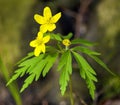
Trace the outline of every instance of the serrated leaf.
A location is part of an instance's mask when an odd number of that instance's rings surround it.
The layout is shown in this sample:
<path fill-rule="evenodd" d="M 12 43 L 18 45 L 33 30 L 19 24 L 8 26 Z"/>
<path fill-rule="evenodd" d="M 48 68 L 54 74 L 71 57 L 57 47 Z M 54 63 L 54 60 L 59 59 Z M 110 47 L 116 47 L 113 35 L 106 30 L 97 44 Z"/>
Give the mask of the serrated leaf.
<path fill-rule="evenodd" d="M 106 70 L 111 74 L 115 76 L 116 76 L 107 66 L 105 63 L 96 56 L 94 55 L 100 55 L 100 53 L 93 51 L 91 51 L 91 50 L 81 46 L 78 46 L 71 49 L 74 51 L 79 51 L 86 54 L 93 59 Z"/>
<path fill-rule="evenodd" d="M 15 73 L 10 80 L 7 85 L 8 85 L 13 81 L 17 79 L 17 78 L 22 76 L 26 73 L 30 74 L 29 75 L 25 81 L 24 82 L 23 86 L 21 90 L 21 92 L 25 90 L 24 89 L 28 87 L 29 85 L 29 83 L 30 85 L 35 78 L 36 82 L 39 78 L 41 74 L 45 67 L 46 74 L 47 73 L 50 66 L 53 66 L 51 65 L 48 67 L 46 67 L 48 62 L 50 61 L 50 56 L 49 58 L 50 54 L 42 54 L 37 57 L 33 57 L 25 60 L 19 64 L 20 69 L 19 67 L 19 69 L 15 71 Z M 53 54 L 56 55 L 56 54 L 57 53 Z M 52 59 L 52 56 L 51 57 Z"/>
<path fill-rule="evenodd" d="M 83 67 L 85 67 L 87 71 L 91 72 L 92 74 L 96 75 L 96 73 L 86 60 L 79 54 L 75 52 L 73 52 L 74 55 L 78 62 L 79 60 L 80 62 L 80 63 L 83 69 Z"/>
<path fill-rule="evenodd" d="M 81 44 L 87 46 L 93 46 L 97 44 L 83 39 L 75 39 L 70 42 L 73 44 Z"/>
<path fill-rule="evenodd" d="M 49 71 L 55 62 L 58 56 L 58 54 L 56 52 L 55 54 L 48 57 L 47 63 L 42 73 L 43 75 L 44 78 Z"/>
<path fill-rule="evenodd" d="M 89 92 L 93 100 L 95 96 L 94 94 L 96 93 L 94 92 L 96 88 L 95 87 L 94 82 L 89 79 L 86 79 L 86 83 L 89 89 Z"/>
<path fill-rule="evenodd" d="M 67 62 L 65 62 L 68 56 L 67 57 L 68 53 L 66 50 L 62 55 L 59 61 L 58 67 L 58 71 L 62 69 L 62 68 L 65 64 Z"/>
<path fill-rule="evenodd" d="M 67 84 L 68 86 L 69 77 L 69 73 L 67 71 L 66 67 L 63 67 L 62 71 L 61 71 L 59 83 L 60 85 L 61 94 L 64 95 L 64 94 L 66 90 Z"/>
<path fill-rule="evenodd" d="M 59 61 L 60 65 L 58 66 L 61 72 L 60 77 L 60 79 L 59 81 L 61 93 L 63 96 L 66 90 L 67 84 L 68 86 L 69 76 L 72 72 L 72 60 L 71 53 L 68 49 L 68 51 L 64 52 L 62 56 L 60 61 L 61 61 L 64 63 L 63 64 L 60 62 Z M 64 58 L 65 58 L 65 59 L 64 60 Z M 63 61 L 64 61 L 65 62 L 63 62 Z M 63 66 L 60 66 L 61 65 Z"/>
<path fill-rule="evenodd" d="M 29 76 L 24 82 L 24 84 L 21 89 L 20 92 L 22 92 L 27 88 L 29 84 L 31 84 L 35 77 L 35 74 L 33 74 Z"/>
<path fill-rule="evenodd" d="M 12 77 L 7 83 L 7 86 L 19 77 L 22 77 L 25 73 L 28 67 L 23 67 L 25 68 L 21 68 L 15 71 L 15 73 Z"/>
<path fill-rule="evenodd" d="M 93 81 L 97 82 L 97 78 L 92 74 L 90 72 L 86 72 L 87 77 L 88 77 Z"/>
<path fill-rule="evenodd" d="M 66 64 L 66 68 L 68 68 L 69 74 L 72 74 L 72 56 L 70 51 L 67 52 L 69 52 L 68 55 Z"/>
<path fill-rule="evenodd" d="M 41 54 L 41 55 L 37 57 L 33 57 L 22 62 L 18 65 L 18 67 L 29 66 L 33 65 L 44 57 L 44 54 Z"/>
<path fill-rule="evenodd" d="M 31 74 L 35 74 L 35 80 L 36 82 L 39 78 L 44 68 L 47 63 L 47 59 L 43 59 L 42 61 L 38 62 L 34 68 L 29 72 Z"/>
<path fill-rule="evenodd" d="M 35 53 L 32 52 L 28 53 L 28 55 L 22 59 L 17 63 L 17 65 L 26 60 L 34 55 L 34 54 Z"/>
<path fill-rule="evenodd" d="M 90 94 L 92 98 L 93 100 L 94 98 L 94 94 L 95 88 L 94 81 L 97 82 L 97 78 L 93 75 L 96 75 L 95 71 L 94 71 L 84 58 L 79 54 L 75 52 L 73 52 L 73 54 L 77 62 L 80 69 L 80 74 L 83 79 L 85 79 L 87 86 L 89 90 Z"/>
<path fill-rule="evenodd" d="M 89 56 L 93 59 L 99 64 L 106 70 L 111 74 L 115 76 L 116 76 L 107 66 L 104 62 L 97 57 L 89 54 Z"/>
<path fill-rule="evenodd" d="M 79 51 L 86 54 L 96 55 L 100 55 L 100 53 L 93 51 L 86 47 L 80 46 L 78 46 L 71 49 L 74 51 Z"/>

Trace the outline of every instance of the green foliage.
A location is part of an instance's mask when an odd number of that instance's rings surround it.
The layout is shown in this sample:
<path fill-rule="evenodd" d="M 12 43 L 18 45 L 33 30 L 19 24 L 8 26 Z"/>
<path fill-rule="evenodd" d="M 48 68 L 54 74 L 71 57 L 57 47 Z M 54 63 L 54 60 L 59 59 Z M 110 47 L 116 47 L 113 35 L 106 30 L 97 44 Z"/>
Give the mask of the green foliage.
<path fill-rule="evenodd" d="M 27 56 L 17 63 L 19 68 L 15 71 L 15 73 L 12 77 L 7 84 L 8 85 L 19 77 L 21 77 L 25 75 L 25 74 L 29 74 L 29 75 L 26 80 L 25 80 L 21 90 L 19 91 L 21 92 L 30 85 L 33 81 L 33 80 L 37 81 L 40 77 L 42 73 L 42 75 L 44 78 L 56 61 L 56 60 L 58 57 L 59 54 L 60 56 L 60 58 L 57 69 L 60 73 L 60 74 L 59 82 L 60 86 L 61 93 L 63 96 L 67 88 L 69 80 L 70 80 L 70 76 L 72 73 L 72 61 L 73 57 L 74 57 L 79 67 L 80 71 L 80 76 L 85 80 L 91 96 L 93 100 L 94 98 L 95 86 L 94 82 L 97 82 L 96 73 L 94 70 L 87 61 L 80 53 L 82 53 L 86 54 L 93 59 L 104 68 L 110 72 L 111 74 L 111 72 L 108 68 L 97 56 L 101 54 L 100 53 L 93 51 L 89 48 L 88 47 L 88 46 L 92 46 L 96 44 L 82 39 L 76 39 L 71 41 L 72 44 L 77 44 L 77 45 L 71 48 L 69 48 L 65 46 L 65 50 L 63 47 L 62 49 L 61 43 L 62 38 L 60 34 L 51 34 L 52 36 L 52 40 L 55 40 L 59 42 L 60 43 L 58 43 L 60 47 L 57 48 L 57 49 L 51 46 L 47 46 L 47 51 L 45 54 L 41 54 L 37 57 L 34 57 L 34 56 L 33 52 L 28 54 Z M 70 38 L 71 34 L 68 34 L 69 38 Z M 61 51 L 62 50 L 62 53 Z"/>
<path fill-rule="evenodd" d="M 104 98 L 103 96 L 104 100 L 106 97 L 107 99 L 110 98 L 115 97 L 117 94 L 119 97 L 120 91 L 120 78 L 118 77 L 112 77 L 108 79 L 106 79 L 105 83 L 104 81 L 103 93 L 105 93 Z"/>
<path fill-rule="evenodd" d="M 9 81 L 7 84 L 8 85 L 19 77 L 21 77 L 25 75 L 25 74 L 29 74 L 29 75 L 26 80 L 25 80 L 21 90 L 20 91 L 20 92 L 24 91 L 24 89 L 28 87 L 33 81 L 35 79 L 36 82 L 39 78 L 42 73 L 43 77 L 44 75 L 45 77 L 48 72 L 52 67 L 55 62 L 56 59 L 58 55 L 57 53 L 53 53 L 49 54 L 45 53 L 47 54 L 42 54 L 38 57 L 34 57 L 32 54 L 28 54 L 28 56 L 24 58 L 18 63 L 21 63 L 17 66 L 20 68 L 16 70 L 14 75 L 13 76 Z"/>
<path fill-rule="evenodd" d="M 97 44 L 83 39 L 75 39 L 70 42 L 73 44 L 79 44 L 87 46 L 93 46 Z"/>
<path fill-rule="evenodd" d="M 86 54 L 93 59 L 100 65 L 104 68 L 110 73 L 115 76 L 117 76 L 112 72 L 111 71 L 104 62 L 97 57 L 97 55 L 100 55 L 100 53 L 96 52 L 91 50 L 86 47 L 80 46 L 76 46 L 78 47 L 74 47 L 73 50 L 76 51 L 81 52 L 85 54 Z"/>
<path fill-rule="evenodd" d="M 97 82 L 97 78 L 95 77 L 96 73 L 95 72 L 92 68 L 83 57 L 79 54 L 75 52 L 73 52 L 73 54 L 77 62 L 80 69 L 80 74 L 83 79 L 85 79 L 86 82 L 89 90 L 90 92 L 90 94 L 94 100 L 94 94 L 95 88 L 94 81 Z"/>
<path fill-rule="evenodd" d="M 56 34 L 52 33 L 51 35 L 51 39 L 59 41 L 62 41 L 61 35 L 60 34 Z"/>
<path fill-rule="evenodd" d="M 63 96 L 66 90 L 66 86 L 67 87 L 70 76 L 68 75 L 72 74 L 72 61 L 71 52 L 68 50 L 64 52 L 61 57 L 60 62 L 58 65 L 58 71 L 60 71 L 60 79 L 59 81 L 61 93 Z"/>
<path fill-rule="evenodd" d="M 70 48 L 68 47 L 70 46 L 65 46 L 65 49 L 64 46 L 62 44 L 62 39 L 70 38 L 72 37 L 72 35 L 71 33 L 64 37 L 63 37 L 59 34 L 55 34 L 51 33 L 51 39 L 59 42 L 54 46 L 46 46 L 46 52 L 45 54 L 41 54 L 37 57 L 35 57 L 33 52 L 29 53 L 27 56 L 17 63 L 19 68 L 15 71 L 15 73 L 12 77 L 7 84 L 8 85 L 19 77 L 21 77 L 27 74 L 29 75 L 24 82 L 24 83 L 20 92 L 23 92 L 34 80 L 36 81 L 40 78 L 41 74 L 44 78 L 46 75 L 53 66 L 58 58 L 59 58 L 57 69 L 60 73 L 59 81 L 61 93 L 63 95 L 65 94 L 68 84 L 68 83 L 70 80 L 70 76 L 72 73 L 73 66 L 72 65 L 72 59 L 75 58 L 77 64 L 78 64 L 80 75 L 85 81 L 89 90 L 91 96 L 93 100 L 95 96 L 94 95 L 96 87 L 95 86 L 95 82 L 97 82 L 96 73 L 95 71 L 90 65 L 87 61 L 81 54 L 82 53 L 86 54 L 87 55 L 93 59 L 104 68 L 111 73 L 112 73 L 109 69 L 97 56 L 101 54 L 97 52 L 90 49 L 89 46 L 93 46 L 96 44 L 82 39 L 75 39 L 71 41 L 71 44 L 75 45 Z M 49 34 L 48 32 L 46 35 Z M 56 47 L 57 46 L 59 47 Z"/>

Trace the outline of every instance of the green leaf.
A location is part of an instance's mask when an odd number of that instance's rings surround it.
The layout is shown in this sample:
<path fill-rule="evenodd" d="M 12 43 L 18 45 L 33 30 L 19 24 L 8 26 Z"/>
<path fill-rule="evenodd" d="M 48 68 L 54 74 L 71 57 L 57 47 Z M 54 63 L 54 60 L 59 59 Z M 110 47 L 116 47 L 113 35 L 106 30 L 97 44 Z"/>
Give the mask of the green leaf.
<path fill-rule="evenodd" d="M 32 52 L 28 53 L 28 55 L 22 59 L 17 63 L 17 65 L 31 57 L 35 55 L 33 54 L 35 53 Z"/>
<path fill-rule="evenodd" d="M 47 63 L 47 59 L 48 61 L 47 56 L 46 58 L 37 63 L 36 66 L 32 69 L 33 70 L 28 73 L 31 74 L 35 74 L 36 78 L 35 79 L 36 82 L 38 80 L 43 70 Z"/>
<path fill-rule="evenodd" d="M 66 67 L 64 66 L 61 72 L 59 81 L 61 93 L 63 96 L 66 90 L 67 85 L 68 85 L 69 78 L 69 74 Z"/>
<path fill-rule="evenodd" d="M 104 62 L 97 57 L 89 54 L 89 56 L 93 59 L 106 70 L 111 74 L 115 76 L 117 75 L 113 73 L 107 66 Z"/>
<path fill-rule="evenodd" d="M 22 62 L 18 65 L 18 67 L 29 66 L 33 65 L 44 57 L 44 54 L 39 55 L 41 56 L 35 57 L 35 56 Z"/>
<path fill-rule="evenodd" d="M 46 52 L 52 53 L 56 53 L 57 51 L 58 50 L 54 47 L 50 46 L 46 46 Z"/>
<path fill-rule="evenodd" d="M 50 54 L 47 59 L 48 59 L 47 62 L 47 63 L 42 73 L 44 78 L 46 75 L 52 67 L 56 60 L 58 56 L 58 54 L 56 53 L 50 56 Z"/>
<path fill-rule="evenodd" d="M 72 38 L 73 34 L 74 33 L 69 33 L 68 35 L 64 36 L 61 37 L 64 39 L 68 39 Z"/>
<path fill-rule="evenodd" d="M 92 68 L 83 57 L 79 54 L 75 52 L 73 52 L 73 54 L 77 62 L 80 69 L 80 74 L 83 79 L 85 79 L 87 86 L 89 90 L 90 94 L 92 98 L 93 99 L 94 99 L 94 95 L 95 87 L 94 82 L 97 82 L 97 78 L 95 77 L 96 73 L 95 72 Z"/>
<path fill-rule="evenodd" d="M 25 75 L 25 74 L 29 74 L 29 75 L 26 80 L 25 80 L 21 90 L 19 91 L 21 92 L 25 91 L 23 90 L 25 89 L 32 83 L 35 78 L 35 80 L 36 82 L 39 78 L 42 72 L 44 77 L 45 76 L 53 65 L 56 59 L 57 59 L 58 53 L 52 52 L 51 54 L 51 51 L 48 55 L 48 53 L 44 54 L 41 54 L 37 57 L 33 56 L 35 57 L 31 57 L 29 58 L 28 56 L 24 58 L 26 59 L 22 60 L 20 64 L 18 65 L 19 69 L 15 71 L 15 73 L 12 77 L 8 82 L 7 85 L 8 85 L 19 77 L 21 77 Z"/>
<path fill-rule="evenodd" d="M 75 39 L 70 42 L 73 44 L 81 44 L 87 46 L 92 46 L 96 45 L 96 43 L 90 42 L 86 40 L 82 39 Z"/>
<path fill-rule="evenodd" d="M 68 57 L 66 63 L 66 67 L 68 70 L 70 75 L 71 73 L 72 75 L 72 56 L 70 51 L 68 51 L 69 53 L 68 52 Z"/>
<path fill-rule="evenodd" d="M 62 69 L 62 67 L 67 63 L 65 62 L 68 56 L 68 51 L 65 51 L 62 55 L 59 61 L 58 67 L 57 71 L 58 69 L 58 71 Z"/>
<path fill-rule="evenodd" d="M 96 56 L 94 55 L 100 55 L 100 53 L 93 51 L 85 47 L 81 46 L 78 46 L 71 49 L 74 51 L 78 51 L 86 54 L 93 59 L 106 70 L 111 74 L 115 76 L 116 76 L 107 66 L 105 63 Z"/>
<path fill-rule="evenodd" d="M 15 71 L 15 73 L 12 77 L 7 83 L 7 86 L 19 77 L 22 77 L 25 73 L 28 67 L 23 67 L 25 68 L 19 68 L 19 69 Z"/>
<path fill-rule="evenodd" d="M 29 84 L 31 84 L 34 79 L 35 75 L 36 74 L 33 74 L 29 76 L 24 82 L 24 84 L 21 89 L 20 92 L 21 92 L 25 91 L 23 90 L 27 88 Z"/>
<path fill-rule="evenodd" d="M 61 57 L 58 67 L 58 69 L 59 69 L 61 73 L 60 74 L 60 79 L 59 81 L 61 93 L 63 96 L 66 90 L 66 88 L 68 84 L 69 78 L 70 78 L 69 75 L 72 74 L 72 60 L 71 53 L 68 49 L 68 51 L 65 51 Z"/>
<path fill-rule="evenodd" d="M 79 51 L 86 54 L 96 55 L 100 55 L 100 53 L 93 51 L 86 47 L 80 46 L 78 46 L 71 49 L 74 51 Z"/>
<path fill-rule="evenodd" d="M 52 33 L 50 37 L 51 37 L 51 39 L 59 41 L 62 41 L 61 35 L 59 34 L 54 34 Z"/>

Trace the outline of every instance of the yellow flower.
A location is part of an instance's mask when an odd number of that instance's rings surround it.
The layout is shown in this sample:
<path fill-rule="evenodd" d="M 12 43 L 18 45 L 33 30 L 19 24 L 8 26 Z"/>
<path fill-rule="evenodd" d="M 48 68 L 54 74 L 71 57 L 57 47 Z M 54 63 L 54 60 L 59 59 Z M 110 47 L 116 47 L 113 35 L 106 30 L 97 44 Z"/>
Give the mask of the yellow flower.
<path fill-rule="evenodd" d="M 41 24 L 40 29 L 40 31 L 44 33 L 48 31 L 53 31 L 56 27 L 55 23 L 59 20 L 61 16 L 61 12 L 60 12 L 53 16 L 52 15 L 51 11 L 49 7 L 45 7 L 43 12 L 43 16 L 36 14 L 34 16 L 35 21 L 40 24 Z"/>
<path fill-rule="evenodd" d="M 44 37 L 43 38 L 43 33 L 42 32 L 38 32 L 38 35 L 36 39 L 30 42 L 30 46 L 33 47 L 35 47 L 34 54 L 35 56 L 39 56 L 39 55 L 42 51 L 44 54 L 46 50 L 45 47 L 45 43 L 46 43 L 50 40 L 50 36 L 48 35 Z"/>
<path fill-rule="evenodd" d="M 69 39 L 65 39 L 62 41 L 63 45 L 68 46 L 71 44 L 70 40 Z"/>

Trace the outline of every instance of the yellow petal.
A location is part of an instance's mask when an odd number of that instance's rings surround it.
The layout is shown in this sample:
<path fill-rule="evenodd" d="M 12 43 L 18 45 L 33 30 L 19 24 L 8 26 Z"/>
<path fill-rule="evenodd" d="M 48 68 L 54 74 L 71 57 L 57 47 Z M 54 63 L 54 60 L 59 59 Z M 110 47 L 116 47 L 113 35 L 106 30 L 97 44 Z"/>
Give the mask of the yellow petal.
<path fill-rule="evenodd" d="M 51 11 L 49 7 L 45 7 L 44 9 L 43 16 L 48 19 L 49 19 L 53 16 L 52 15 Z"/>
<path fill-rule="evenodd" d="M 40 16 L 42 15 L 35 14 L 34 17 L 35 21 L 40 24 L 45 24 L 46 22 L 44 18 L 45 17 Z"/>
<path fill-rule="evenodd" d="M 47 24 L 47 27 L 48 31 L 53 31 L 56 27 L 56 25 L 54 24 Z"/>
<path fill-rule="evenodd" d="M 40 31 L 43 33 L 47 32 L 48 27 L 47 29 L 48 26 L 45 24 L 40 26 Z"/>
<path fill-rule="evenodd" d="M 41 47 L 41 50 L 44 54 L 45 52 L 45 44 L 43 44 L 39 47 Z"/>
<path fill-rule="evenodd" d="M 30 45 L 32 47 L 36 47 L 38 44 L 36 39 L 32 41 L 31 40 Z"/>
<path fill-rule="evenodd" d="M 43 36 L 43 33 L 42 32 L 38 32 L 37 37 L 37 39 L 42 40 Z"/>
<path fill-rule="evenodd" d="M 50 36 L 48 35 L 43 38 L 43 43 L 47 43 L 50 39 Z"/>
<path fill-rule="evenodd" d="M 39 46 L 37 46 L 34 51 L 34 55 L 36 56 L 40 56 L 39 55 L 41 52 L 41 47 Z"/>
<path fill-rule="evenodd" d="M 50 22 L 52 23 L 56 23 L 60 18 L 61 17 L 61 13 L 62 12 L 58 13 L 52 17 Z"/>

